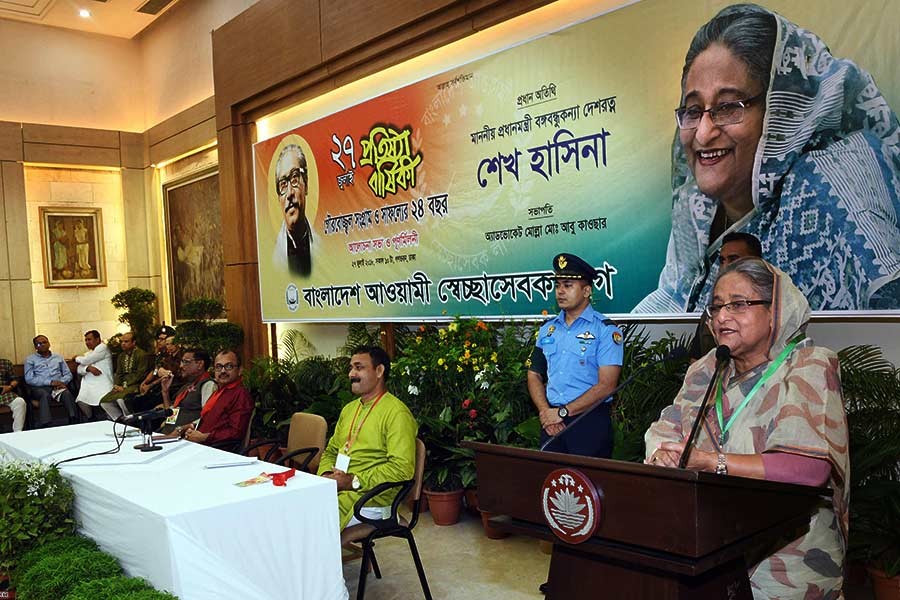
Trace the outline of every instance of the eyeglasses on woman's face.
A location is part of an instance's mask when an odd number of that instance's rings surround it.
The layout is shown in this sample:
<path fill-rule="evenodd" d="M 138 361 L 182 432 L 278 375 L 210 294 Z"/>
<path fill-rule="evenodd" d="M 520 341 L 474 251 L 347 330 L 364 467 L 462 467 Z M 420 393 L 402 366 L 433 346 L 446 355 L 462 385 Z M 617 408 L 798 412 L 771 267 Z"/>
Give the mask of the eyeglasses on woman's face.
<path fill-rule="evenodd" d="M 705 314 L 711 319 L 716 318 L 723 308 L 730 314 L 742 314 L 748 311 L 751 306 L 762 305 L 768 305 L 772 302 L 768 300 L 755 299 L 757 300 L 739 300 L 723 304 L 710 304 L 705 307 Z"/>
<path fill-rule="evenodd" d="M 708 109 L 704 109 L 698 105 L 683 106 L 675 109 L 676 122 L 681 130 L 688 130 L 697 128 L 705 112 L 709 114 L 712 121 L 716 126 L 737 124 L 743 121 L 746 109 L 754 102 L 764 97 L 765 92 L 743 100 L 724 102 Z"/>

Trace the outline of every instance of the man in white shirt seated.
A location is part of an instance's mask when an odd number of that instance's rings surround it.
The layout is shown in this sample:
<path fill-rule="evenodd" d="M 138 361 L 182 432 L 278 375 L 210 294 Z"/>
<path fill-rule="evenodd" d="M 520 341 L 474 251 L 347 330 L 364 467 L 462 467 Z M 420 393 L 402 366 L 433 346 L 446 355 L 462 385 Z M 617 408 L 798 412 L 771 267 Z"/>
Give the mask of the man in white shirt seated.
<path fill-rule="evenodd" d="M 78 364 L 77 371 L 81 379 L 80 391 L 76 399 L 77 404 L 86 418 L 90 419 L 93 414 L 93 407 L 99 406 L 101 400 L 113 387 L 113 372 L 112 357 L 107 345 L 103 343 L 99 331 L 91 330 L 84 334 L 84 339 L 88 352 L 83 355 L 74 357 L 73 360 Z"/>

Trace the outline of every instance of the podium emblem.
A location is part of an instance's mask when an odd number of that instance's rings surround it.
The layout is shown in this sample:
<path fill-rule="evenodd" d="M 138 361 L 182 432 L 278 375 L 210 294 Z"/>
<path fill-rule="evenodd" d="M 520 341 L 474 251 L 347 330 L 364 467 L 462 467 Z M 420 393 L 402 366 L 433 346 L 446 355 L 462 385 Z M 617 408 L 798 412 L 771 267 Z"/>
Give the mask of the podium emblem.
<path fill-rule="evenodd" d="M 582 473 L 576 469 L 563 468 L 552 471 L 546 478 L 541 490 L 542 509 L 546 522 L 555 535 L 564 542 L 571 544 L 580 544 L 591 537 L 599 524 L 601 512 L 601 506 L 598 493 L 593 483 Z"/>

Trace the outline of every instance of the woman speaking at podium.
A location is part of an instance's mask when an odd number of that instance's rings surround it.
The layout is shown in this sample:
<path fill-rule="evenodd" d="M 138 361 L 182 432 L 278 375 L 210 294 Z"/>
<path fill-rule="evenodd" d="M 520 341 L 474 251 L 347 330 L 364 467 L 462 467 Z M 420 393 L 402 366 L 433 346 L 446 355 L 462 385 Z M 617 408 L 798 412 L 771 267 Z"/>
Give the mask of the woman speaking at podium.
<path fill-rule="evenodd" d="M 824 500 L 810 520 L 808 532 L 794 540 L 784 540 L 784 545 L 750 569 L 750 583 L 755 598 L 831 599 L 841 597 L 843 563 L 847 537 L 849 465 L 847 424 L 842 402 L 838 358 L 832 350 L 817 346 L 804 334 L 810 313 L 809 303 L 786 274 L 762 260 L 747 257 L 724 268 L 714 285 L 711 303 L 705 307 L 718 347 L 726 346 L 731 350 L 717 370 L 716 350 L 692 364 L 674 404 L 666 408 L 646 433 L 646 463 L 676 468 L 710 382 L 719 373 L 712 387 L 708 408 L 689 454 L 687 468 L 737 476 L 827 487 L 833 490 L 832 498 Z"/>

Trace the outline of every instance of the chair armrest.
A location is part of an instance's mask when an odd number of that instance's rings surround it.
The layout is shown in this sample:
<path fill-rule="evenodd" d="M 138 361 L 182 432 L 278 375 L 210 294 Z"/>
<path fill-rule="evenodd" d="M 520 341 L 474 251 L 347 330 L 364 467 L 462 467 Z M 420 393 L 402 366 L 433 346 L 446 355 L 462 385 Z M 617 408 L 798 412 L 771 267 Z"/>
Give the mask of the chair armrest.
<path fill-rule="evenodd" d="M 354 505 L 354 515 L 356 519 L 363 523 L 371 525 L 377 529 L 396 526 L 398 523 L 398 512 L 400 504 L 412 488 L 415 483 L 414 479 L 395 482 L 383 482 L 365 493 Z M 393 488 L 400 488 L 393 501 L 391 507 L 391 515 L 386 519 L 373 519 L 362 515 L 361 510 L 374 498 L 384 492 Z"/>
<path fill-rule="evenodd" d="M 220 440 L 222 441 L 214 442 L 207 446 L 214 448 L 222 450 L 226 452 L 244 454 L 240 452 L 241 446 L 241 440 Z"/>
<path fill-rule="evenodd" d="M 280 440 L 274 438 L 261 440 L 247 446 L 244 450 L 245 455 L 250 452 L 250 451 L 265 445 L 270 444 L 276 445 L 276 447 L 281 444 Z M 265 458 L 268 458 L 269 453 L 267 453 Z"/>
<path fill-rule="evenodd" d="M 300 448 L 283 455 L 276 463 L 287 467 L 288 461 L 296 456 L 306 453 L 308 455 L 300 464 L 299 469 L 309 473 L 308 467 L 313 458 L 318 454 L 320 448 L 314 447 L 308 447 L 304 448 Z"/>

